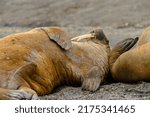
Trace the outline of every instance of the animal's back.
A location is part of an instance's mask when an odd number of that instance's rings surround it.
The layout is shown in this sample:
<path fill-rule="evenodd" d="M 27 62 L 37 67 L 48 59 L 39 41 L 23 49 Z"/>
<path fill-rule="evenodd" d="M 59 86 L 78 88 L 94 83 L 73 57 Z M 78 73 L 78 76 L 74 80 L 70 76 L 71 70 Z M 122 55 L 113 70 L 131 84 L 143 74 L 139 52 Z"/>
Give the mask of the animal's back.
<path fill-rule="evenodd" d="M 113 74 L 117 81 L 130 82 L 142 81 L 142 80 L 146 81 L 150 81 L 150 70 L 149 72 L 150 68 L 150 51 L 149 53 L 150 47 L 150 42 L 149 42 L 145 44 L 133 49 L 133 50 L 128 51 L 121 55 L 114 64 L 114 66 L 112 66 L 116 69 L 113 69 Z"/>
<path fill-rule="evenodd" d="M 9 81 L 10 77 L 12 77 L 16 70 L 21 66 L 27 62 L 25 56 L 29 53 L 29 49 L 28 48 L 23 46 L 24 45 L 16 44 L 15 45 L 13 38 L 9 39 L 5 38 L 1 40 L 0 41 L 0 85 L 4 85 L 2 86 L 5 87 L 5 82 L 7 85 L 7 81 Z"/>

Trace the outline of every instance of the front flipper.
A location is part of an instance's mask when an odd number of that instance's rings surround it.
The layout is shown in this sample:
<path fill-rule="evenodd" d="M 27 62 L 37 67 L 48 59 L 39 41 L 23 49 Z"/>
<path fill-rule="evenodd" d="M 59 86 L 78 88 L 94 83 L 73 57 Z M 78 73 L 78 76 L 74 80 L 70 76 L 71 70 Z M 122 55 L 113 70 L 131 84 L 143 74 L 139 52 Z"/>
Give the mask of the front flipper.
<path fill-rule="evenodd" d="M 42 27 L 41 30 L 42 30 L 47 34 L 49 38 L 55 42 L 62 48 L 66 50 L 69 50 L 72 46 L 71 40 L 69 39 L 66 33 L 67 32 L 65 32 L 59 28 L 53 27 L 50 28 L 46 27 Z"/>
<path fill-rule="evenodd" d="M 113 65 L 119 56 L 125 52 L 129 50 L 135 45 L 138 40 L 138 37 L 134 38 L 136 39 L 132 38 L 128 38 L 121 41 L 117 43 L 113 49 L 111 51 L 109 61 L 110 68 L 112 68 Z"/>
<path fill-rule="evenodd" d="M 92 91 L 92 92 L 97 90 L 99 87 L 101 83 L 102 79 L 99 72 L 99 68 L 95 66 L 96 67 L 91 68 L 88 72 L 83 79 L 82 88 L 84 90 Z"/>
<path fill-rule="evenodd" d="M 14 99 L 21 100 L 38 99 L 37 93 L 32 89 L 31 88 L 29 82 L 33 81 L 31 79 L 33 75 L 34 77 L 36 67 L 37 67 L 34 63 L 30 62 L 28 62 L 18 68 L 12 75 L 8 82 L 8 89 L 6 89 L 0 88 L 0 95 L 3 95 L 2 97 L 0 96 L 0 98 L 5 99 L 10 99 L 10 100 Z"/>
<path fill-rule="evenodd" d="M 39 99 L 37 95 L 34 91 L 29 89 L 27 90 L 12 90 L 0 88 L 0 100 L 35 100 Z"/>

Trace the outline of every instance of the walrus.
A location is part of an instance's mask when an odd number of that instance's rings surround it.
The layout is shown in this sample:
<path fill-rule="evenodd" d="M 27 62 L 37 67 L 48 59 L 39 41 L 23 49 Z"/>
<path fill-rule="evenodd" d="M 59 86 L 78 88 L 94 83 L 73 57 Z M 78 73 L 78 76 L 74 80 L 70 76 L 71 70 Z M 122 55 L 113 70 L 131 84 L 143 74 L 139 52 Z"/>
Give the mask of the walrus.
<path fill-rule="evenodd" d="M 146 28 L 141 35 L 139 41 L 137 42 L 137 46 L 143 45 L 144 44 L 150 42 L 150 26 Z"/>
<path fill-rule="evenodd" d="M 133 38 L 129 38 L 122 41 L 116 44 L 116 45 L 112 50 L 110 53 L 110 60 L 109 58 L 110 69 L 113 79 L 120 82 L 131 83 L 135 83 L 141 81 L 150 81 L 150 27 L 143 32 L 139 39 L 138 38 L 138 37 L 134 39 Z M 137 41 L 137 45 L 135 48 L 131 49 L 136 43 Z"/>
<path fill-rule="evenodd" d="M 109 72 L 109 64 L 108 59 L 110 50 L 109 43 L 105 35 L 101 29 L 94 30 L 89 33 L 70 39 L 68 37 L 65 31 L 58 27 L 40 27 L 31 30 L 27 32 L 19 33 L 10 35 L 0 39 L 0 99 L 6 99 L 11 100 L 15 99 L 19 100 L 34 99 L 39 99 L 38 96 L 46 95 L 52 92 L 54 88 L 60 85 L 81 86 L 83 90 L 96 91 L 99 87 L 105 80 Z"/>

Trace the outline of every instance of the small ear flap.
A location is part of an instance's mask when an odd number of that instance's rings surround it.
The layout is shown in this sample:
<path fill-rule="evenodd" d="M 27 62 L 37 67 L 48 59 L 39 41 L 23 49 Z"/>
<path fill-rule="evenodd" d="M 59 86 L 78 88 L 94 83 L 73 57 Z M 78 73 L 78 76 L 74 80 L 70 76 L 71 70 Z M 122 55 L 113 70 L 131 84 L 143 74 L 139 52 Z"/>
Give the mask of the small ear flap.
<path fill-rule="evenodd" d="M 69 39 L 66 33 L 67 32 L 65 32 L 59 28 L 51 27 L 52 28 L 44 27 L 42 28 L 41 28 L 48 36 L 49 38 L 55 42 L 62 48 L 66 50 L 69 50 L 72 46 L 71 40 Z"/>

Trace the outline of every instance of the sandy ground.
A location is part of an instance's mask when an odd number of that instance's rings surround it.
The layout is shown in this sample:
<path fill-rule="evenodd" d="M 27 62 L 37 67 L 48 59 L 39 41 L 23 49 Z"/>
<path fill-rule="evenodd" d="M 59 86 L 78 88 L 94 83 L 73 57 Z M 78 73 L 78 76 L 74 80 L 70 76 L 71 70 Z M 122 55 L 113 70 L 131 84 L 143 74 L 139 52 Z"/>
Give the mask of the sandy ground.
<path fill-rule="evenodd" d="M 98 28 L 102 28 L 109 40 L 112 47 L 115 43 L 122 39 L 130 37 L 135 37 L 140 35 L 143 30 L 146 26 L 150 25 L 150 4 L 149 0 L 0 0 L 0 37 L 3 37 L 9 34 L 25 31 L 29 30 L 34 27 L 45 26 L 58 26 L 63 28 L 68 33 L 70 38 L 88 32 L 93 29 Z M 39 98 L 44 99 L 150 99 L 150 83 L 142 82 L 138 82 L 140 83 L 133 84 L 115 83 L 111 83 L 106 85 L 102 85 L 99 90 L 94 93 L 91 93 L 87 91 L 82 91 L 80 87 L 70 87 L 66 86 L 62 87 L 58 87 L 53 93 Z"/>

